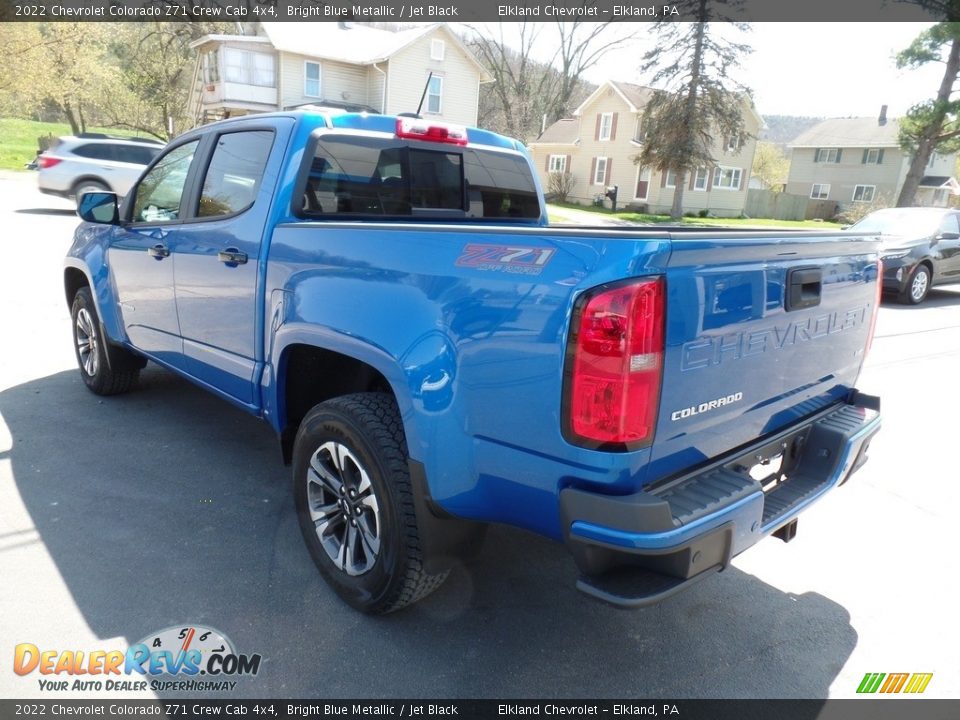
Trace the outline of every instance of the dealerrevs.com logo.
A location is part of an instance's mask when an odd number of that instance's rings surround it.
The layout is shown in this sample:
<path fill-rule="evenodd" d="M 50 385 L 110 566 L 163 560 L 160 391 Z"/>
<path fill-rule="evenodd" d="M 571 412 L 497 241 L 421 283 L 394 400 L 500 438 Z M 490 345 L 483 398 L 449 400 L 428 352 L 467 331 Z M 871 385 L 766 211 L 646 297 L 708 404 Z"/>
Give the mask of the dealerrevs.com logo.
<path fill-rule="evenodd" d="M 43 649 L 32 643 L 17 644 L 14 653 L 14 672 L 21 677 L 38 673 L 39 690 L 52 691 L 211 691 L 231 691 L 235 689 L 238 677 L 254 676 L 258 673 L 262 657 L 258 654 L 238 654 L 229 639 L 222 633 L 212 628 L 199 625 L 184 625 L 171 627 L 149 635 L 126 649 L 97 650 L 92 651 Z"/>

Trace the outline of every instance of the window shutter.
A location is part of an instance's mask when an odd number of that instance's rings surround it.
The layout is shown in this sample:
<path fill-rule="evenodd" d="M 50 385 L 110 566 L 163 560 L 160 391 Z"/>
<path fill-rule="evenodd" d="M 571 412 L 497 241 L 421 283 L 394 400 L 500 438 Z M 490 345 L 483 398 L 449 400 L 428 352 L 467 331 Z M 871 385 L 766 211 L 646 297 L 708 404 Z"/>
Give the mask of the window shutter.
<path fill-rule="evenodd" d="M 615 140 L 616 136 L 617 125 L 618 117 L 618 113 L 614 112 L 612 116 L 611 128 L 610 139 L 611 141 Z"/>
<path fill-rule="evenodd" d="M 842 156 L 842 149 L 838 149 L 836 162 L 839 164 L 841 162 Z"/>
<path fill-rule="evenodd" d="M 744 189 L 746 180 L 746 170 L 742 168 L 740 175 L 740 183 L 738 189 L 742 191 Z"/>
<path fill-rule="evenodd" d="M 662 188 L 666 187 L 666 185 L 667 175 L 669 171 L 668 169 L 665 169 L 661 170 L 661 178 L 660 187 Z"/>
<path fill-rule="evenodd" d="M 606 172 L 604 182 L 605 185 L 609 185 L 610 183 L 611 174 L 612 158 L 608 157 L 606 161 Z"/>
<path fill-rule="evenodd" d="M 814 151 L 814 163 L 819 162 L 819 156 L 820 148 L 815 148 Z"/>
<path fill-rule="evenodd" d="M 716 167 L 711 167 L 708 178 L 707 189 L 710 190 L 713 188 L 715 179 Z"/>
<path fill-rule="evenodd" d="M 599 140 L 601 124 L 601 114 L 597 113 L 596 117 L 595 136 L 595 141 Z"/>
<path fill-rule="evenodd" d="M 589 184 L 594 184 L 595 182 L 596 175 L 597 157 L 592 158 L 590 175 Z"/>
<path fill-rule="evenodd" d="M 695 179 L 697 174 L 697 170 L 695 169 L 690 172 L 688 188 L 689 190 L 693 190 L 694 188 Z"/>
<path fill-rule="evenodd" d="M 548 153 L 545 158 L 545 171 L 548 172 L 550 171 L 550 157 L 551 157 Z"/>
<path fill-rule="evenodd" d="M 862 164 L 866 164 L 867 163 L 868 153 L 868 149 L 864 149 L 863 151 L 862 158 Z"/>
<path fill-rule="evenodd" d="M 884 155 L 884 150 L 880 148 L 878 155 L 877 164 L 882 164 Z"/>
<path fill-rule="evenodd" d="M 565 157 L 565 162 L 564 171 L 567 173 L 571 172 L 572 160 L 572 156 L 568 154 Z"/>

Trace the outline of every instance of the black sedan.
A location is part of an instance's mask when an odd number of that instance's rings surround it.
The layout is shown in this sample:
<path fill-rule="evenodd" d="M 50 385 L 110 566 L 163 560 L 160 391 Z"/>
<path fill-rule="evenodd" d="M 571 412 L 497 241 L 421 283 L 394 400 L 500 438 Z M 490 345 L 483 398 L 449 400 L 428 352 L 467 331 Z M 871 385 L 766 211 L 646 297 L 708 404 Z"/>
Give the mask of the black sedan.
<path fill-rule="evenodd" d="M 850 227 L 850 231 L 876 233 L 882 237 L 881 254 L 884 272 L 883 287 L 885 292 L 895 293 L 903 303 L 918 304 L 924 300 L 930 288 L 936 285 L 960 282 L 960 212 L 948 208 L 909 207 L 883 209 L 871 213 Z"/>

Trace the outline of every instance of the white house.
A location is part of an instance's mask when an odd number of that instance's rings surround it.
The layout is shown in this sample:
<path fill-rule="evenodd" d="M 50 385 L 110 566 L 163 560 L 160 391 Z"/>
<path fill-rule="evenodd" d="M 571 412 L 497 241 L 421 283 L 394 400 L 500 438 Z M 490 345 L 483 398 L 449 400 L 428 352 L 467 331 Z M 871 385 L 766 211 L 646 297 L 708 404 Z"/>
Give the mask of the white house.
<path fill-rule="evenodd" d="M 197 124 L 245 114 L 317 106 L 395 114 L 416 111 L 423 97 L 422 114 L 454 123 L 476 125 L 480 84 L 493 80 L 475 56 L 444 23 L 395 32 L 347 23 L 276 22 L 247 24 L 251 34 L 203 36 L 190 45 L 198 52 L 189 111 Z"/>

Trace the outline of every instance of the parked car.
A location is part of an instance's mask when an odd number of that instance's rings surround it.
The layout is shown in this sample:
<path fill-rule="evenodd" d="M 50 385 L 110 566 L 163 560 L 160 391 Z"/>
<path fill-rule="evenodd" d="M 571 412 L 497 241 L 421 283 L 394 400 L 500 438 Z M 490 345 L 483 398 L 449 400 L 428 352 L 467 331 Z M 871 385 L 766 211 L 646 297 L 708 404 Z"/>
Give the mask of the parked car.
<path fill-rule="evenodd" d="M 41 192 L 66 198 L 79 198 L 84 192 L 99 191 L 111 191 L 122 197 L 126 195 L 149 163 L 157 156 L 164 145 L 156 141 L 124 138 L 102 135 L 84 134 L 80 136 L 67 136 L 59 138 L 51 148 L 39 155 L 35 161 L 38 167 L 38 187 Z"/>
<path fill-rule="evenodd" d="M 883 291 L 897 294 L 900 300 L 908 304 L 918 304 L 925 299 L 930 288 L 936 285 L 960 282 L 960 212 L 952 209 L 920 207 L 882 209 L 871 213 L 849 228 L 852 232 L 877 234 L 881 236 L 881 255 L 884 268 Z"/>

